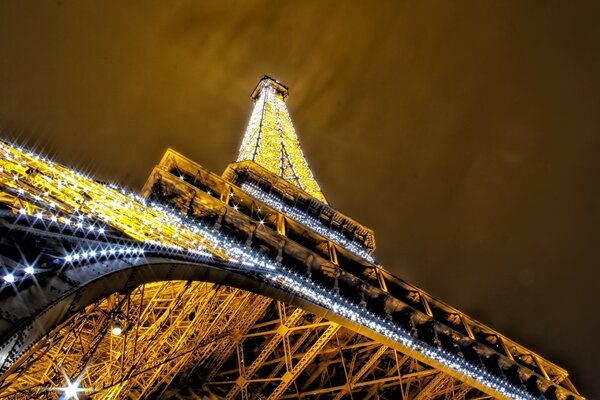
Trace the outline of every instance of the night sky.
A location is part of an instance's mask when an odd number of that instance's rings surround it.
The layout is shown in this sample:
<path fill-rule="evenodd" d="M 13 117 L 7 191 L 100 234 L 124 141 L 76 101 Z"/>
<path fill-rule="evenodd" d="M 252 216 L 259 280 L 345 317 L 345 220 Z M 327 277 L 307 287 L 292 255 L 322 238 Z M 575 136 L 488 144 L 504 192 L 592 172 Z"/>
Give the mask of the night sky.
<path fill-rule="evenodd" d="M 47 1 L 39 3 L 1 0 L 0 5 L 0 136 L 46 153 L 62 163 L 138 190 L 167 147 L 173 148 L 219 174 L 235 158 L 251 109 L 250 93 L 262 75 L 271 74 L 291 88 L 288 105 L 307 158 L 326 196 L 334 207 L 375 230 L 378 246 L 376 257 L 388 269 L 569 370 L 584 396 L 600 398 L 597 368 L 600 352 L 598 341 L 600 296 L 598 287 L 600 238 L 600 3 L 499 1 L 449 2 L 395 2 L 366 5 L 349 2 L 204 2 L 137 2 Z"/>

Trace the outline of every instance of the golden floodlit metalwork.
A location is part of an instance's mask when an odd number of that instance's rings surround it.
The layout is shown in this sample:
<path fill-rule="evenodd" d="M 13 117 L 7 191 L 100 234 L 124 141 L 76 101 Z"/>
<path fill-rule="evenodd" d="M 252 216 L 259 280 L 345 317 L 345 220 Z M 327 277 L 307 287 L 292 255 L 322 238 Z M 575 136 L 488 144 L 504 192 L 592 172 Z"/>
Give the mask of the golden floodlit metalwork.
<path fill-rule="evenodd" d="M 501 334 L 388 272 L 372 258 L 375 242 L 373 231 L 328 205 L 304 157 L 285 104 L 288 88 L 265 76 L 252 94 L 255 105 L 237 160 L 219 176 L 169 148 L 138 195 L 96 180 L 4 141 L 0 147 L 0 399 L 408 399 L 583 399 L 571 382 L 566 371 Z"/>
<path fill-rule="evenodd" d="M 322 202 L 326 200 L 306 161 L 285 103 L 288 93 L 288 89 L 280 83 L 265 76 L 259 83 L 252 95 L 255 105 L 241 145 L 237 161 L 249 160 L 258 163 L 269 171 L 292 183 Z"/>

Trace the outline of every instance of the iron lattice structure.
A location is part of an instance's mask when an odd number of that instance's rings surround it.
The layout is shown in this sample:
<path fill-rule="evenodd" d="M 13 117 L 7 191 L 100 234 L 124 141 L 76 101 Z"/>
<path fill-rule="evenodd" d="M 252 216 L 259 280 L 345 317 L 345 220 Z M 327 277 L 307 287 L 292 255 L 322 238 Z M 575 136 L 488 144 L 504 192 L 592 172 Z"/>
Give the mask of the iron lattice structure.
<path fill-rule="evenodd" d="M 271 172 L 290 182 L 318 200 L 327 202 L 319 186 L 312 173 L 304 156 L 290 116 L 284 102 L 288 95 L 288 89 L 278 82 L 271 79 L 262 79 L 259 83 L 251 96 L 255 103 L 251 117 L 239 151 L 238 161 L 250 160 L 261 165 Z"/>
<path fill-rule="evenodd" d="M 565 370 L 385 270 L 371 258 L 375 247 L 374 232 L 328 205 L 305 160 L 284 102 L 288 89 L 266 76 L 252 95 L 256 104 L 237 160 L 220 176 L 169 149 L 138 195 L 96 181 L 35 154 L 6 143 L 0 144 L 0 257 L 4 275 L 0 292 L 0 398 L 187 399 L 345 399 L 582 399 Z"/>

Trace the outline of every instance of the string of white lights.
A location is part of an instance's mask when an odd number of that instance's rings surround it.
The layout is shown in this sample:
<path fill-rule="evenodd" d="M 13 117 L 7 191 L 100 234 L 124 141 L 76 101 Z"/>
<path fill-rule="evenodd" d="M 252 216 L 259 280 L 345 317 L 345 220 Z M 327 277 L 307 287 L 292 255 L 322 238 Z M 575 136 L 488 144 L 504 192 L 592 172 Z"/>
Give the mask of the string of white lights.
<path fill-rule="evenodd" d="M 106 246 L 82 249 L 64 255 L 60 260 L 74 267 L 80 264 L 115 257 L 144 257 L 150 247 L 159 252 L 170 252 L 174 255 L 183 255 L 203 262 L 216 261 L 220 264 L 246 272 L 258 273 L 273 286 L 280 287 L 302 298 L 389 338 L 495 390 L 505 396 L 515 399 L 532 400 L 533 396 L 521 389 L 452 353 L 429 345 L 417 339 L 403 328 L 368 310 L 365 306 L 351 302 L 333 290 L 325 288 L 268 257 L 222 234 L 180 215 L 177 211 L 162 205 L 150 203 L 136 194 L 97 183 L 82 175 L 64 168 L 58 169 L 52 162 L 28 152 L 26 157 L 20 157 L 15 148 L 2 144 L 0 148 L 4 160 L 0 164 L 0 174 L 11 174 L 12 178 L 3 181 L 4 185 L 15 190 L 21 198 L 35 204 L 45 205 L 46 211 L 39 207 L 36 211 L 24 207 L 19 209 L 20 217 L 30 218 L 48 221 L 47 229 L 53 224 L 61 223 L 91 234 L 105 232 L 104 226 L 130 233 L 134 229 L 142 229 L 147 236 L 132 236 L 140 242 L 140 246 Z M 317 221 L 299 213 L 249 185 L 243 185 L 242 188 L 271 206 L 289 215 L 350 250 L 357 252 L 357 245 L 325 228 Z M 60 191 L 53 191 L 38 181 L 32 181 L 27 159 L 43 161 L 54 176 L 44 175 L 42 180 L 61 187 Z M 15 285 L 17 278 L 12 271 L 2 277 L 5 284 Z M 36 272 L 34 266 L 26 266 L 24 272 L 30 275 Z M 128 214 L 128 219 L 121 219 L 114 214 Z M 363 249 L 359 255 L 365 257 Z"/>
<path fill-rule="evenodd" d="M 273 208 L 281 212 L 286 214 L 298 222 L 326 237 L 351 252 L 370 262 L 374 262 L 373 258 L 361 245 L 346 238 L 340 233 L 326 227 L 319 221 L 315 218 L 308 215 L 292 207 L 285 204 L 274 195 L 264 192 L 254 185 L 245 181 L 241 186 L 244 191 Z"/>
<path fill-rule="evenodd" d="M 536 398 L 524 390 L 513 385 L 501 378 L 492 374 L 479 366 L 476 366 L 462 358 L 445 350 L 431 346 L 415 338 L 406 330 L 367 310 L 362 306 L 354 304 L 335 292 L 330 291 L 311 281 L 285 268 L 280 268 L 280 272 L 275 274 L 266 273 L 267 278 L 275 285 L 283 286 L 298 296 L 304 298 L 356 323 L 366 326 L 374 331 L 387 337 L 411 349 L 419 352 L 451 368 L 468 377 L 482 383 L 505 396 L 515 399 L 524 400 L 532 400 Z"/>

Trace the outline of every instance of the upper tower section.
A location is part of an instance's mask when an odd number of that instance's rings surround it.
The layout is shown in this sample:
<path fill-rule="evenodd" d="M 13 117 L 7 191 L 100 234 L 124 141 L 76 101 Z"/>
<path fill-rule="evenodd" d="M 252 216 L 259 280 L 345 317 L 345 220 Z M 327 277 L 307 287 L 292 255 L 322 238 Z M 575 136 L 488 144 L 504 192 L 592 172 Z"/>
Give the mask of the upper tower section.
<path fill-rule="evenodd" d="M 288 93 L 287 87 L 268 76 L 264 76 L 256 87 L 251 96 L 254 102 L 254 108 L 241 145 L 237 161 L 249 160 L 255 162 L 275 174 L 292 183 L 310 195 L 323 202 L 327 201 L 313 175 L 304 156 L 290 116 L 285 103 Z"/>

